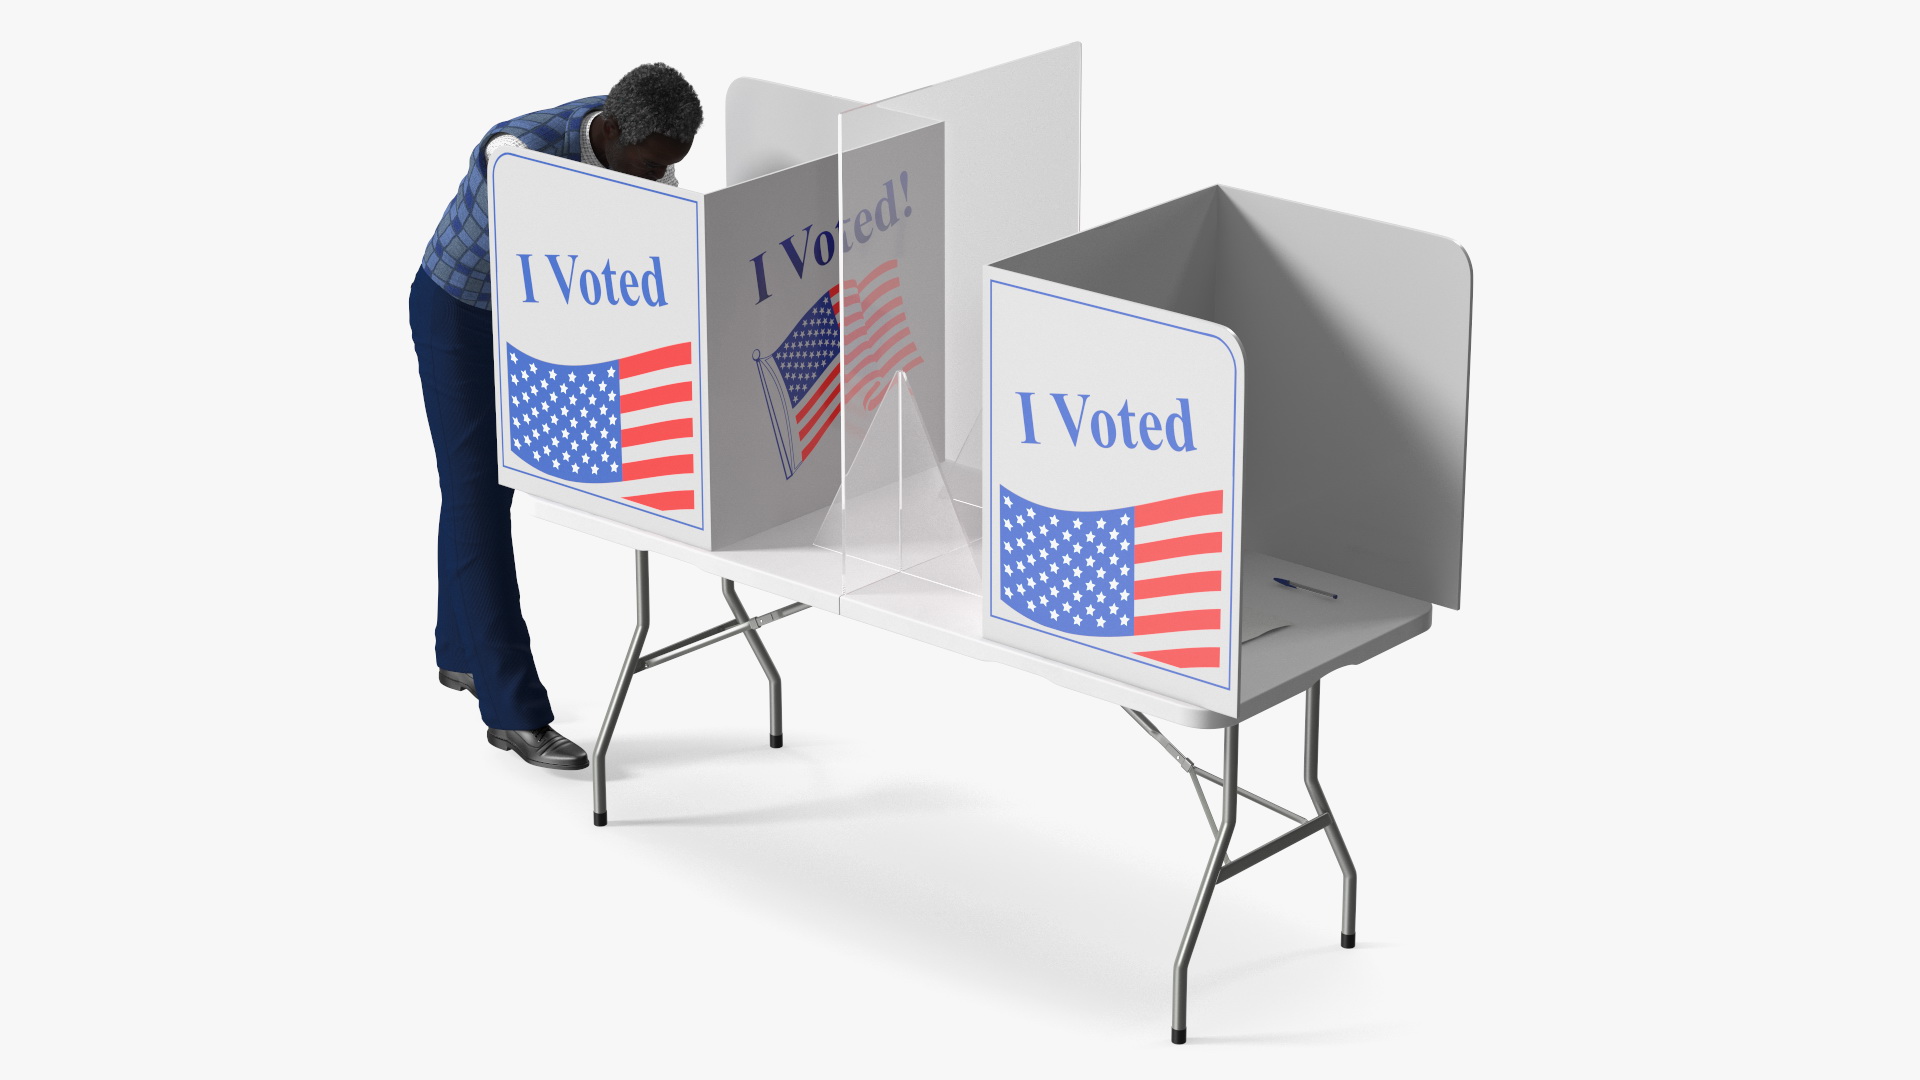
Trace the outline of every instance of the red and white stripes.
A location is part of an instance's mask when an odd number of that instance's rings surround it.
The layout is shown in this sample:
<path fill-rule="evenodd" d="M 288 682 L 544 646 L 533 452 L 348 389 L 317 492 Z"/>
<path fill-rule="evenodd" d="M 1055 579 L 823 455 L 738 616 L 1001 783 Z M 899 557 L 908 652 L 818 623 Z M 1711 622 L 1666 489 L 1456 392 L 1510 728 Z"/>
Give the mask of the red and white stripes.
<path fill-rule="evenodd" d="M 844 326 L 842 363 L 847 384 L 846 398 L 868 412 L 876 408 L 884 397 L 888 381 L 896 371 L 910 370 L 922 363 L 906 319 L 897 259 L 888 259 L 859 280 L 847 279 L 842 297 Z"/>
<path fill-rule="evenodd" d="M 1135 655 L 1181 669 L 1221 667 L 1226 637 L 1223 580 L 1225 570 L 1223 492 L 1215 490 L 1137 505 L 1133 511 L 1133 630 Z"/>
<path fill-rule="evenodd" d="M 693 376 L 691 343 L 680 343 L 619 359 L 622 481 L 620 497 L 657 511 L 681 511 L 695 509 L 695 478 L 698 449 L 694 427 Z"/>

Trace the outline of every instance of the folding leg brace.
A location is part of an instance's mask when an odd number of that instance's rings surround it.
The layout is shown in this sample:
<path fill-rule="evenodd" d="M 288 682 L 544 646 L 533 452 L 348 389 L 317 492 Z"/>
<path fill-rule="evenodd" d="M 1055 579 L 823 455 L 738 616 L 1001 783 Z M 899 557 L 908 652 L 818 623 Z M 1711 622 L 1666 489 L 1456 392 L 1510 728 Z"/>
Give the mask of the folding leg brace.
<path fill-rule="evenodd" d="M 722 579 L 722 594 L 734 618 L 643 656 L 642 652 L 650 624 L 650 589 L 648 551 L 635 551 L 636 626 L 624 657 L 610 704 L 592 754 L 593 822 L 597 827 L 607 825 L 605 762 L 607 754 L 632 678 L 642 671 L 673 660 L 729 637 L 743 634 L 767 678 L 769 686 L 769 746 L 782 747 L 781 678 L 757 632 L 761 627 L 809 607 L 797 601 L 759 616 L 749 617 L 730 580 Z"/>
<path fill-rule="evenodd" d="M 1185 1043 L 1188 968 L 1215 886 L 1315 833 L 1325 831 L 1344 877 L 1344 889 L 1341 946 L 1354 948 L 1357 874 L 1317 778 L 1320 684 L 1316 681 L 1306 694 L 1304 782 L 1315 809 L 1314 817 L 1305 817 L 1238 786 L 1239 728 L 1237 723 L 1224 729 L 1223 776 L 1216 776 L 1192 763 L 1142 714 L 1130 709 L 1125 710 L 1189 775 L 1215 837 L 1203 875 L 1202 882 L 1179 947 L 1174 968 L 1172 1007 L 1172 1043 Z M 1238 799 L 1244 797 L 1300 824 L 1238 858 L 1229 859 L 1226 852 L 1236 824 Z M 1223 788 L 1222 811 L 1217 823 L 1198 781 L 1205 779 Z"/>

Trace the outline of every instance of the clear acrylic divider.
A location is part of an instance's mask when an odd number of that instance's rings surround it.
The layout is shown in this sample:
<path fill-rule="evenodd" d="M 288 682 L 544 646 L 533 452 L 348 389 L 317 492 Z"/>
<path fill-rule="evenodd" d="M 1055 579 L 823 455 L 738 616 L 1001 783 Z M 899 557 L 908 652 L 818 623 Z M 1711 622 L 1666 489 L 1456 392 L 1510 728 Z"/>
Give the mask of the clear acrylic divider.
<path fill-rule="evenodd" d="M 840 131 L 841 489 L 816 542 L 843 553 L 843 593 L 861 589 L 897 572 L 977 595 L 981 591 L 983 267 L 987 264 L 1075 232 L 1079 228 L 1081 47 L 1075 43 L 841 113 Z"/>
<path fill-rule="evenodd" d="M 944 126 L 876 104 L 841 113 L 840 216 L 842 468 L 856 456 L 896 373 L 912 371 L 934 438 L 939 440 L 944 362 Z"/>
<path fill-rule="evenodd" d="M 969 530 L 949 490 L 907 373 L 896 372 L 871 416 L 866 435 L 845 473 L 840 495 L 821 526 L 819 543 L 843 553 L 845 591 L 854 591 L 899 572 L 961 589 L 971 588 L 979 573 L 969 545 L 978 538 L 978 525 Z"/>

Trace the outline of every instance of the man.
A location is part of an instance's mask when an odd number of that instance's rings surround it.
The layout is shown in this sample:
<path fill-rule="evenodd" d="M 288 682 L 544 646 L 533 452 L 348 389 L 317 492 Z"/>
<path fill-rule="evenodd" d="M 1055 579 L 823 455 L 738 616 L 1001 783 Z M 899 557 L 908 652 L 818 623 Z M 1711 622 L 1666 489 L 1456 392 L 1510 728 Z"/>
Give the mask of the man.
<path fill-rule="evenodd" d="M 546 153 L 667 184 L 677 184 L 672 167 L 687 155 L 703 118 L 698 96 L 678 71 L 657 62 L 632 69 L 607 95 L 585 98 L 495 124 L 469 155 L 467 172 L 426 250 L 410 294 L 410 319 L 440 482 L 436 651 L 441 685 L 476 695 L 489 743 L 541 768 L 585 769 L 585 751 L 553 729 L 549 697 L 537 674 L 519 601 L 509 511 L 513 492 L 497 483 L 486 171 L 488 161 L 506 148 Z"/>

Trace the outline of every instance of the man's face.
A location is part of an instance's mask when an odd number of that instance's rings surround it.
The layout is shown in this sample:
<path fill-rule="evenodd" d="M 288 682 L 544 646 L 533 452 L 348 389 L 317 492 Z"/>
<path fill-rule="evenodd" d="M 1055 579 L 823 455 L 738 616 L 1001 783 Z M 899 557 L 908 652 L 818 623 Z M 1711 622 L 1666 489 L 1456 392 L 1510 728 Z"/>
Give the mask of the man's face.
<path fill-rule="evenodd" d="M 618 126 L 609 116 L 606 162 L 612 170 L 652 181 L 660 181 L 669 167 L 682 161 L 690 151 L 692 142 L 676 142 L 658 133 L 651 134 L 637 145 L 620 144 Z"/>

